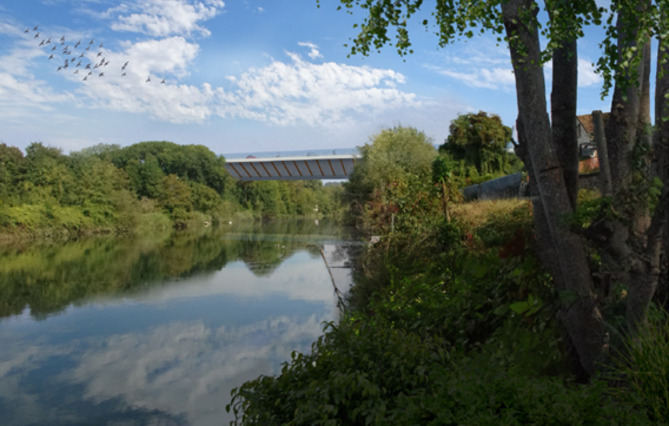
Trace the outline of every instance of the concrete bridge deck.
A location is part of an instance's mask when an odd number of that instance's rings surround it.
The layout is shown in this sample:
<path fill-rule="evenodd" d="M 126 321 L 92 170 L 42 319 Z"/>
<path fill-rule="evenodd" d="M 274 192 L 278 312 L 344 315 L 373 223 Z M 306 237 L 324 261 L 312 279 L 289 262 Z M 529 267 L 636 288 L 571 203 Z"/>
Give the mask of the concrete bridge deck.
<path fill-rule="evenodd" d="M 340 155 L 303 156 L 287 157 L 261 158 L 227 159 L 225 167 L 232 176 L 245 181 L 274 180 L 334 179 L 347 179 L 354 167 L 356 159 L 360 156 L 350 154 Z"/>

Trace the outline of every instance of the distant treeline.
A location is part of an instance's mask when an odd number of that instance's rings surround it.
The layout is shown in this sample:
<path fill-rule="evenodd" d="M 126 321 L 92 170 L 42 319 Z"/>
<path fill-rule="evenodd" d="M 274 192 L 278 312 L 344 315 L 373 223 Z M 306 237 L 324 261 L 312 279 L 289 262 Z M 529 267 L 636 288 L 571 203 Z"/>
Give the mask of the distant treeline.
<path fill-rule="evenodd" d="M 77 232 L 81 233 L 142 231 L 151 228 L 182 228 L 211 224 L 241 216 L 254 217 L 297 216 L 330 216 L 338 214 L 341 208 L 339 184 L 324 186 L 320 181 L 258 182 L 243 182 L 233 179 L 225 170 L 225 159 L 201 145 L 183 145 L 162 141 L 140 142 L 123 148 L 117 145 L 98 145 L 66 155 L 59 149 L 36 142 L 27 147 L 24 153 L 18 148 L 0 144 L 0 232 L 7 234 L 26 232 L 31 233 Z"/>

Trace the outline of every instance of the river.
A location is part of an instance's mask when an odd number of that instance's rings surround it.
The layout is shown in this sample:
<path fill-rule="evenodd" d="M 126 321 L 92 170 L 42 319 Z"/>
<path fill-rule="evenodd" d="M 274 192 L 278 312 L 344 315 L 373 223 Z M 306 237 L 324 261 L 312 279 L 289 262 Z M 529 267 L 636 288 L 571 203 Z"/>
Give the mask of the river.
<path fill-rule="evenodd" d="M 232 417 L 224 410 L 233 388 L 256 376 L 276 374 L 293 351 L 308 351 L 312 342 L 321 334 L 324 322 L 338 319 L 337 297 L 321 249 L 339 288 L 345 291 L 352 281 L 346 255 L 349 239 L 341 229 L 322 222 L 306 221 L 266 224 L 232 224 L 195 233 L 181 233 L 137 239 L 125 238 L 95 238 L 61 244 L 40 244 L 0 248 L 0 417 L 2 425 L 149 425 L 226 425 Z"/>

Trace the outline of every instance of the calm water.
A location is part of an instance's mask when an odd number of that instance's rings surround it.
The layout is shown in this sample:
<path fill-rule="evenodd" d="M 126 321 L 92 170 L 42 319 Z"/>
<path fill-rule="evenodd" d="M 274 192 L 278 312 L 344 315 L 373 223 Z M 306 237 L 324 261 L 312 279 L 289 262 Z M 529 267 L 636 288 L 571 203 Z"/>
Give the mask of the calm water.
<path fill-rule="evenodd" d="M 58 424 L 161 425 L 225 425 L 231 418 L 225 411 L 232 388 L 262 374 L 270 375 L 278 372 L 293 350 L 306 351 L 322 331 L 322 323 L 338 318 L 337 299 L 320 251 L 322 247 L 340 288 L 351 284 L 346 267 L 345 239 L 337 228 L 311 222 L 292 223 L 263 226 L 231 226 L 198 234 L 182 234 L 154 240 L 96 239 L 59 245 L 0 248 L 0 423 L 4 425 Z"/>

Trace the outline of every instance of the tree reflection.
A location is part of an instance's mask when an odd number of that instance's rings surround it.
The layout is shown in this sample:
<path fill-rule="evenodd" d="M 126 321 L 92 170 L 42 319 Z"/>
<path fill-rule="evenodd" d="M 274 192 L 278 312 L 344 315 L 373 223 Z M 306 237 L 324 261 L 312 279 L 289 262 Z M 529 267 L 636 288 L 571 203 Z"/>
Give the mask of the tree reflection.
<path fill-rule="evenodd" d="M 270 276 L 282 262 L 299 250 L 307 250 L 314 256 L 319 256 L 318 241 L 343 239 L 342 230 L 333 224 L 310 221 L 276 221 L 268 223 L 249 223 L 217 228 L 198 233 L 175 233 L 163 239 L 97 238 L 59 244 L 36 244 L 25 247 L 0 247 L 0 316 L 5 317 L 19 314 L 29 307 L 31 316 L 40 319 L 61 311 L 71 304 L 79 305 L 96 296 L 131 295 L 176 279 L 219 271 L 229 262 L 242 260 L 256 276 Z"/>

